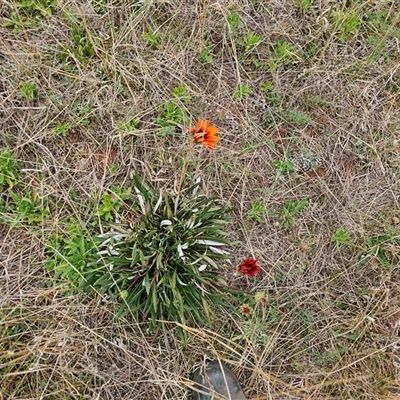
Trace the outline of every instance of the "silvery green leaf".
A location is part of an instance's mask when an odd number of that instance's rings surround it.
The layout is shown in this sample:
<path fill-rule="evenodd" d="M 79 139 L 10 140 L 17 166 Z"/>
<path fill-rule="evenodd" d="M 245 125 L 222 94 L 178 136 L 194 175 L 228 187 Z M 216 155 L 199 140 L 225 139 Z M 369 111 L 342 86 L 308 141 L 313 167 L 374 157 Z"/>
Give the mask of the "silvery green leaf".
<path fill-rule="evenodd" d="M 193 228 L 194 224 L 194 220 L 191 219 L 184 225 L 189 229 Z"/>
<path fill-rule="evenodd" d="M 109 254 L 115 256 L 119 255 L 120 254 L 119 251 L 115 250 L 114 248 L 110 248 L 109 250 Z"/>
<path fill-rule="evenodd" d="M 129 236 L 129 234 L 121 234 L 123 233 L 119 234 L 113 235 L 113 238 L 117 240 L 124 239 L 128 238 Z"/>
<path fill-rule="evenodd" d="M 181 244 L 178 244 L 177 250 L 178 250 L 179 257 L 182 259 L 184 259 L 184 255 Z"/>
<path fill-rule="evenodd" d="M 111 241 L 112 237 L 109 237 L 109 238 L 105 240 L 101 243 L 99 247 L 103 247 L 109 243 Z"/>
<path fill-rule="evenodd" d="M 189 264 L 190 265 L 194 265 L 198 263 L 198 262 L 202 260 L 202 258 L 197 258 L 197 259 Z"/>
<path fill-rule="evenodd" d="M 218 242 L 210 240 L 206 240 L 200 239 L 198 241 L 197 239 L 195 243 L 199 244 L 203 244 L 211 246 L 223 246 L 226 244 L 224 243 Z"/>
<path fill-rule="evenodd" d="M 199 183 L 201 182 L 201 177 L 197 177 L 199 178 L 196 178 L 195 183 L 197 185 L 193 191 L 193 195 L 195 195 L 199 189 L 200 187 Z"/>
<path fill-rule="evenodd" d="M 197 283 L 197 282 L 193 280 L 193 282 L 195 285 L 196 286 L 203 292 L 207 294 L 211 293 L 209 292 L 208 291 L 203 288 L 205 287 L 203 287 Z"/>
<path fill-rule="evenodd" d="M 230 253 L 227 251 L 222 250 L 214 247 L 212 246 L 210 246 L 209 249 L 213 252 L 219 254 L 225 255 L 229 255 Z"/>
<path fill-rule="evenodd" d="M 174 215 L 178 214 L 177 213 L 179 202 L 180 199 L 179 196 L 177 196 L 174 201 Z"/>
<path fill-rule="evenodd" d="M 153 213 L 156 213 L 160 205 L 161 205 L 163 196 L 162 196 L 163 194 L 161 190 L 160 189 L 160 193 L 159 198 L 153 210 Z"/>
<path fill-rule="evenodd" d="M 139 204 L 141 208 L 143 214 L 147 213 L 146 212 L 144 201 L 144 197 L 143 196 L 137 187 L 135 186 L 134 188 L 138 198 Z"/>
<path fill-rule="evenodd" d="M 160 224 L 161 228 L 163 226 L 168 226 L 172 225 L 172 222 L 169 220 L 162 220 Z"/>

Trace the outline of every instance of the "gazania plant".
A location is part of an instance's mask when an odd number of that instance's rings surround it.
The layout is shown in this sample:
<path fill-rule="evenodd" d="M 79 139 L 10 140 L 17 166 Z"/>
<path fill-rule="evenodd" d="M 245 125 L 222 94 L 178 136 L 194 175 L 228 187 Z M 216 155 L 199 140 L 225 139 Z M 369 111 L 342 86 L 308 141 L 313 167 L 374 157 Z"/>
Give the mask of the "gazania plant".
<path fill-rule="evenodd" d="M 163 190 L 157 190 L 138 176 L 134 176 L 134 194 L 125 200 L 124 208 L 130 211 L 129 225 L 122 229 L 112 230 L 96 239 L 98 250 L 83 270 L 81 286 L 91 288 L 103 295 L 122 302 L 119 313 L 132 312 L 138 320 L 149 321 L 149 331 L 165 328 L 165 321 L 176 321 L 184 325 L 209 322 L 213 307 L 218 307 L 226 304 L 230 294 L 234 293 L 228 286 L 220 274 L 225 259 L 230 258 L 226 248 L 229 243 L 223 228 L 228 221 L 227 210 L 215 204 L 215 198 L 205 196 L 200 190 L 198 182 L 177 193 L 169 193 Z"/>
<path fill-rule="evenodd" d="M 199 119 L 194 127 L 189 129 L 193 136 L 194 143 L 199 143 L 212 150 L 215 148 L 217 143 L 220 139 L 218 135 L 219 129 L 215 126 L 210 124 L 210 120 L 205 120 Z"/>

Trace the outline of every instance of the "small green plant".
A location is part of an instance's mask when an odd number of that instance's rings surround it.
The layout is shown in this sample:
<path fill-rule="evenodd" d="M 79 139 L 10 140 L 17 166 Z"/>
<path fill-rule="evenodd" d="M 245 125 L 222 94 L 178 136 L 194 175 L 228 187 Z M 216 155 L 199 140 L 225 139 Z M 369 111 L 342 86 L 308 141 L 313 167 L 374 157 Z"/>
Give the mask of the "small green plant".
<path fill-rule="evenodd" d="M 229 257 L 229 253 L 223 248 L 230 244 L 223 229 L 228 220 L 225 209 L 215 204 L 215 198 L 207 197 L 199 192 L 199 182 L 176 193 L 171 193 L 156 189 L 135 175 L 134 180 L 135 193 L 125 198 L 124 207 L 132 211 L 133 216 L 128 226 L 121 221 L 119 231 L 111 230 L 101 236 L 89 237 L 83 233 L 81 228 L 74 223 L 68 239 L 56 238 L 50 246 L 51 251 L 58 253 L 58 262 L 51 262 L 48 266 L 57 272 L 57 276 L 69 284 L 71 288 L 81 287 L 93 290 L 97 293 L 121 304 L 118 316 L 130 312 L 139 320 L 148 321 L 150 331 L 166 328 L 165 321 L 176 321 L 182 324 L 209 323 L 213 308 L 227 305 L 228 294 L 232 293 L 219 273 L 222 268 L 221 262 Z"/>
<path fill-rule="evenodd" d="M 249 96 L 251 94 L 251 90 L 249 86 L 244 84 L 240 84 L 235 90 L 233 94 L 234 99 L 237 100 L 242 99 Z"/>
<path fill-rule="evenodd" d="M 273 56 L 270 61 L 269 65 L 272 70 L 275 70 L 281 66 L 291 65 L 295 57 L 297 57 L 296 52 L 294 46 L 284 40 L 280 40 L 274 45 L 272 47 Z"/>
<path fill-rule="evenodd" d="M 332 363 L 337 362 L 338 359 L 346 353 L 347 349 L 346 347 L 341 344 L 337 344 L 336 347 L 331 350 L 323 351 L 322 353 L 318 352 L 310 352 L 310 356 L 313 361 L 319 364 L 324 365 Z"/>
<path fill-rule="evenodd" d="M 56 0 L 24 0 L 6 4 L 12 4 L 14 9 L 11 12 L 8 17 L 4 18 L 3 22 L 3 26 L 12 29 L 16 32 L 20 32 L 24 29 L 33 28 L 40 26 L 44 18 L 52 14 L 57 4 Z"/>
<path fill-rule="evenodd" d="M 185 123 L 187 119 L 185 111 L 173 102 L 168 102 L 164 104 L 161 118 L 159 118 L 157 122 L 161 127 L 158 132 L 159 136 L 163 136 L 175 133 L 176 127 L 177 125 L 181 125 Z"/>
<path fill-rule="evenodd" d="M 191 100 L 191 96 L 188 95 L 186 86 L 182 83 L 181 83 L 173 89 L 172 93 L 175 97 L 184 102 L 190 102 Z"/>
<path fill-rule="evenodd" d="M 368 236 L 364 238 L 364 244 L 365 250 L 362 252 L 360 264 L 362 265 L 371 260 L 381 265 L 390 271 L 395 269 L 399 269 L 399 261 L 400 235 L 395 231 L 389 230 L 383 234 L 376 234 Z"/>
<path fill-rule="evenodd" d="M 253 220 L 262 223 L 263 221 L 262 217 L 266 214 L 267 210 L 265 207 L 263 200 L 257 199 L 251 202 L 251 208 L 247 213 L 247 217 L 249 220 Z"/>
<path fill-rule="evenodd" d="M 71 31 L 71 38 L 74 44 L 74 47 L 68 46 L 64 46 L 64 50 L 60 57 L 63 63 L 68 64 L 72 60 L 83 65 L 87 65 L 90 59 L 94 58 L 96 54 L 95 50 L 93 46 L 93 37 L 94 36 L 90 37 L 91 33 L 85 31 L 81 29 L 78 25 L 74 25 Z"/>
<path fill-rule="evenodd" d="M 293 226 L 295 221 L 293 218 L 306 208 L 308 207 L 309 203 L 308 199 L 303 199 L 301 200 L 288 200 L 285 202 L 281 212 L 281 225 L 284 229 L 288 230 Z"/>
<path fill-rule="evenodd" d="M 336 33 L 338 38 L 341 42 L 345 42 L 355 37 L 357 34 L 361 24 L 361 20 L 358 14 L 353 12 L 345 11 L 347 10 L 342 11 L 342 10 L 337 11 L 332 8 L 328 15 L 332 21 L 332 26 Z"/>
<path fill-rule="evenodd" d="M 275 161 L 273 161 L 273 165 L 276 171 L 276 173 L 278 180 L 284 179 L 285 176 L 295 171 L 295 165 L 292 159 L 290 152 L 285 152 L 283 158 Z"/>
<path fill-rule="evenodd" d="M 91 104 L 84 104 L 77 101 L 72 104 L 72 105 L 71 109 L 74 114 L 75 119 L 74 121 L 74 125 L 79 126 L 86 126 L 90 124 L 90 118 L 92 113 L 93 107 Z"/>
<path fill-rule="evenodd" d="M 157 33 L 153 31 L 153 30 L 149 28 L 147 31 L 142 34 L 142 37 L 150 47 L 154 49 L 158 49 L 160 46 L 160 33 Z"/>
<path fill-rule="evenodd" d="M 273 91 L 267 90 L 269 91 L 264 91 L 266 94 L 266 98 L 270 106 L 279 112 L 283 112 L 282 111 L 283 98 L 281 94 L 274 91 Z M 267 87 L 269 86 L 271 85 L 267 85 Z"/>
<path fill-rule="evenodd" d="M 114 221 L 119 215 L 121 213 L 124 202 L 131 194 L 131 189 L 122 189 L 119 185 L 110 189 L 110 193 L 103 194 L 100 204 L 98 208 L 97 214 L 102 220 L 107 221 Z"/>
<path fill-rule="evenodd" d="M 82 226 L 77 220 L 71 219 L 66 225 L 64 229 L 65 234 L 55 234 L 49 241 L 46 246 L 48 260 L 46 264 L 46 268 L 55 272 L 55 279 L 59 281 L 61 285 L 65 285 L 68 294 L 72 294 L 77 287 L 84 280 L 84 273 L 87 267 L 87 263 L 94 259 L 95 255 L 98 250 L 93 237 Z"/>
<path fill-rule="evenodd" d="M 199 57 L 200 61 L 204 64 L 212 64 L 214 59 L 213 58 L 212 52 L 212 48 L 211 46 L 207 46 L 202 49 L 199 55 Z"/>
<path fill-rule="evenodd" d="M 348 245 L 349 243 L 350 236 L 349 232 L 346 229 L 340 228 L 331 236 L 332 241 L 336 243 L 338 245 Z"/>
<path fill-rule="evenodd" d="M 298 109 L 290 109 L 282 112 L 282 118 L 286 121 L 284 122 L 292 123 L 299 126 L 315 125 L 313 120 L 305 113 L 297 110 Z"/>
<path fill-rule="evenodd" d="M 239 45 L 243 48 L 245 53 L 247 53 L 253 50 L 261 41 L 261 36 L 255 35 L 252 31 L 248 30 L 247 35 L 241 38 L 237 41 Z"/>
<path fill-rule="evenodd" d="M 19 172 L 20 168 L 18 163 L 16 161 L 14 156 L 8 148 L 3 148 L 0 152 L 0 192 L 3 192 L 7 187 L 12 188 L 17 182 L 20 178 Z"/>
<path fill-rule="evenodd" d="M 94 8 L 97 14 L 103 15 L 107 13 L 112 7 L 116 2 L 116 0 L 95 0 L 94 3 Z"/>
<path fill-rule="evenodd" d="M 318 95 L 314 95 L 308 94 L 304 96 L 304 99 L 306 104 L 312 106 L 310 107 L 321 106 L 327 107 L 332 105 L 332 103 L 324 98 Z"/>
<path fill-rule="evenodd" d="M 22 82 L 20 86 L 20 92 L 23 96 L 29 100 L 33 100 L 37 97 L 38 93 L 38 90 L 35 84 L 31 82 Z"/>
<path fill-rule="evenodd" d="M 54 133 L 61 136 L 66 137 L 70 129 L 70 125 L 69 124 L 64 122 L 58 121 L 55 127 L 54 128 Z"/>
<path fill-rule="evenodd" d="M 138 126 L 139 128 L 140 119 L 138 118 L 132 117 L 134 118 L 126 117 L 128 118 L 123 121 L 118 121 L 117 123 L 117 127 L 119 131 L 125 134 L 135 132 L 137 132 Z"/>
<path fill-rule="evenodd" d="M 295 3 L 295 4 L 301 11 L 305 12 L 309 10 L 311 8 L 312 4 L 312 0 L 296 0 Z"/>
<path fill-rule="evenodd" d="M 266 94 L 272 92 L 272 91 L 274 88 L 274 86 L 272 82 L 268 80 L 269 81 L 265 81 L 261 86 L 261 91 Z"/>
<path fill-rule="evenodd" d="M 88 58 L 89 59 L 95 57 L 95 51 L 89 38 L 88 34 L 79 29 L 78 26 L 74 26 L 71 33 L 71 36 L 76 47 L 76 53 L 80 59 Z"/>
<path fill-rule="evenodd" d="M 48 208 L 36 194 L 28 194 L 30 193 L 19 194 L 9 190 L 9 195 L 11 199 L 7 208 L 7 213 L 4 213 L 0 221 L 8 225 L 12 228 L 25 223 L 29 225 L 37 223 L 49 218 L 50 213 Z"/>
<path fill-rule="evenodd" d="M 242 23 L 239 15 L 237 12 L 233 12 L 227 16 L 227 20 L 229 27 L 229 29 L 233 32 L 237 31 L 242 25 Z"/>

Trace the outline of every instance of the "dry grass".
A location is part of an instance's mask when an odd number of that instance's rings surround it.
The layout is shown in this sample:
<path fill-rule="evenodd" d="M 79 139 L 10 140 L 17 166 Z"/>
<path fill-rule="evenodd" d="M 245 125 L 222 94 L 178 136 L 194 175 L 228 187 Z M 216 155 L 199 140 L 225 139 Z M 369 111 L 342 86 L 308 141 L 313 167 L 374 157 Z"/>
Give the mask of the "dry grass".
<path fill-rule="evenodd" d="M 49 219 L 11 229 L 6 222 L 0 229 L 1 266 L 0 294 L 0 399 L 190 399 L 191 370 L 207 357 L 224 359 L 235 371 L 249 399 L 394 399 L 400 396 L 399 182 L 400 164 L 399 4 L 395 1 L 340 2 L 276 1 L 101 1 L 99 10 L 94 2 L 58 1 L 52 15 L 45 16 L 34 26 L 27 25 L 33 16 L 15 18 L 21 29 L 0 26 L 0 145 L 10 147 L 23 167 L 21 182 L 49 208 Z M 253 293 L 264 289 L 270 301 L 263 315 L 246 320 L 238 315 L 219 314 L 211 327 L 186 327 L 190 340 L 185 348 L 176 335 L 167 348 L 162 337 L 148 337 L 143 326 L 130 318 L 115 321 L 115 305 L 83 302 L 79 296 L 66 296 L 45 268 L 45 244 L 54 232 L 63 230 L 71 215 L 84 223 L 94 211 L 89 200 L 114 184 L 129 185 L 134 171 L 144 172 L 161 186 L 176 180 L 187 141 L 186 127 L 198 118 L 210 118 L 221 130 L 221 143 L 214 152 L 198 148 L 192 165 L 201 172 L 207 193 L 218 195 L 223 204 L 235 207 L 235 222 L 231 224 L 231 239 L 241 241 L 233 250 L 235 263 L 250 255 L 258 259 L 264 273 L 255 279 L 228 277 L 231 284 Z M 170 134 L 159 134 L 163 106 L 172 100 L 189 118 Z M 285 214 L 285 205 L 307 199 L 309 204 L 302 212 Z M 175 98 L 171 91 L 182 82 L 192 100 Z M 0 4 L 0 15 L 9 19 L 18 2 Z M 263 40 L 247 50 L 243 41 L 249 31 Z M 348 244 L 338 244 L 331 238 L 341 228 L 349 234 Z M 32 82 L 38 91 L 31 98 L 22 91 L 23 83 Z M 71 34 L 73 27 L 79 26 L 82 46 L 74 44 Z M 249 212 L 257 199 L 265 208 L 254 217 Z M 233 95 L 240 85 L 248 85 L 250 96 Z M 360 17 L 355 29 L 346 18 L 355 15 Z M 277 42 L 289 45 L 287 52 L 279 53 Z M 319 157 L 316 162 L 299 162 L 313 154 Z M 153 42 L 142 35 L 150 30 L 156 35 Z M 265 81 L 274 85 L 272 89 L 261 90 Z M 126 126 L 132 118 L 138 121 L 137 127 Z M 284 169 L 294 163 L 289 174 Z"/>

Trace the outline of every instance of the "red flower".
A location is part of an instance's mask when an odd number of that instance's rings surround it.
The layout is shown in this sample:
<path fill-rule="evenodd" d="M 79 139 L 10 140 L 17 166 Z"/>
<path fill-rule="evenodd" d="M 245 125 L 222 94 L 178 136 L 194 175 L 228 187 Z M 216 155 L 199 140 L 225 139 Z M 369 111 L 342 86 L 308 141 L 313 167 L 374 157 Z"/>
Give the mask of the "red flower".
<path fill-rule="evenodd" d="M 241 313 L 245 316 L 250 316 L 252 313 L 252 308 L 249 304 L 245 303 L 239 307 L 240 314 Z"/>
<path fill-rule="evenodd" d="M 192 134 L 193 134 L 193 138 L 196 143 L 200 143 L 210 149 L 214 149 L 216 147 L 216 143 L 220 140 L 219 136 L 216 134 L 220 131 L 216 126 L 210 125 L 210 120 L 205 120 L 199 119 L 195 126 L 189 129 Z"/>
<path fill-rule="evenodd" d="M 252 258 L 249 258 L 245 260 L 239 265 L 239 271 L 243 274 L 249 276 L 256 276 L 261 270 L 257 260 Z"/>
<path fill-rule="evenodd" d="M 267 297 L 264 292 L 257 292 L 255 295 L 255 302 L 260 304 L 264 305 L 268 303 Z"/>

